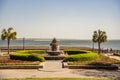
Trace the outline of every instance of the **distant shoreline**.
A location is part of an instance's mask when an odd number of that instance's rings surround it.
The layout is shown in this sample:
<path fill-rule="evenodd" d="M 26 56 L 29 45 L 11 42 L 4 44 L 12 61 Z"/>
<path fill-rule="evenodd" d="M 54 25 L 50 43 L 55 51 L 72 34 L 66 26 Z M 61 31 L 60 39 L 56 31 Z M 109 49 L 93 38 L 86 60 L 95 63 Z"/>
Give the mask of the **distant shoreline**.
<path fill-rule="evenodd" d="M 24 44 L 22 38 L 21 40 L 11 40 L 10 46 L 23 46 L 23 44 L 26 46 L 49 46 L 50 42 L 51 44 L 52 39 L 46 39 L 48 40 L 42 39 L 25 39 Z M 87 47 L 92 48 L 93 46 L 93 42 L 90 40 L 74 40 L 70 39 L 72 40 L 68 39 L 70 40 L 65 39 L 67 40 L 62 40 L 56 39 L 58 40 L 58 44 L 61 46 L 74 47 Z M 120 50 L 120 40 L 109 40 L 106 42 L 101 44 L 101 48 L 104 49 L 108 49 L 112 48 L 112 50 Z M 7 46 L 7 41 L 5 40 L 0 40 L 0 47 Z M 95 48 L 98 48 L 98 46 L 96 42 L 94 45 Z"/>
<path fill-rule="evenodd" d="M 89 47 L 79 46 L 60 46 L 60 50 L 74 49 L 77 50 L 91 50 L 93 49 Z M 28 50 L 39 50 L 40 49 L 45 50 L 49 50 L 49 46 L 25 46 L 25 49 Z M 12 51 L 23 50 L 23 46 L 10 46 L 10 51 Z M 0 50 L 2 51 L 6 51 L 7 50 L 7 46 L 0 46 Z"/>

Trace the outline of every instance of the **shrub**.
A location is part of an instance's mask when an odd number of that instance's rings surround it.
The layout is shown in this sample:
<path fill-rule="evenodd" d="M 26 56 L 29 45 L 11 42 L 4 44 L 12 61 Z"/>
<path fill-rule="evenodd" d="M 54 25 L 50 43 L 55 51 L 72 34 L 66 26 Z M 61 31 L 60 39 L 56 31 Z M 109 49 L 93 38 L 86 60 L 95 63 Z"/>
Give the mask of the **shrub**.
<path fill-rule="evenodd" d="M 44 60 L 44 59 L 41 55 L 37 55 L 33 54 L 34 55 L 30 55 L 29 54 L 28 59 L 34 61 L 39 61 L 43 62 Z"/>
<path fill-rule="evenodd" d="M 88 65 L 101 66 L 111 66 L 113 64 L 118 64 L 119 66 L 120 62 L 120 61 L 115 59 L 113 59 L 103 55 L 99 55 L 99 58 L 93 60 L 85 61 L 78 61 L 72 62 L 74 61 L 70 62 L 67 62 L 69 66 L 70 65 Z"/>
<path fill-rule="evenodd" d="M 65 50 L 64 52 L 68 54 L 68 55 L 79 54 L 83 54 L 89 52 L 85 50 Z"/>
<path fill-rule="evenodd" d="M 34 61 L 38 61 L 43 62 L 44 61 L 44 57 L 40 55 L 43 54 L 44 51 L 40 50 L 32 50 L 34 51 L 30 50 L 26 50 L 24 51 L 18 51 L 12 54 L 10 54 L 10 59 L 21 60 Z"/>
<path fill-rule="evenodd" d="M 20 54 L 26 53 L 30 53 L 28 54 L 35 53 L 40 54 L 44 54 L 46 52 L 43 50 L 20 50 L 22 51 L 18 51 L 14 53 L 22 53 Z"/>
<path fill-rule="evenodd" d="M 72 51 L 74 50 L 70 51 L 66 51 L 68 52 L 68 56 L 63 60 L 66 61 L 87 61 L 96 59 L 100 56 L 99 55 L 90 51 L 81 50 L 77 51 Z M 82 52 L 83 52 L 83 53 L 82 54 Z M 70 55 L 69 56 L 69 54 L 70 54 Z"/>

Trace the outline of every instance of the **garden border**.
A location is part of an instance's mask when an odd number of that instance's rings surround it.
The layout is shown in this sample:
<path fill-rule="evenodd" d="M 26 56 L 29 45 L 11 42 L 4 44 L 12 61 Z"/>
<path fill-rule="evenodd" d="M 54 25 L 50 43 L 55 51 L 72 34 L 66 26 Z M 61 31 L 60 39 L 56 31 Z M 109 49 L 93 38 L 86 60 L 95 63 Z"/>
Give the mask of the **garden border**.
<path fill-rule="evenodd" d="M 116 65 L 106 66 L 100 66 L 88 65 L 69 65 L 65 62 L 63 62 L 63 68 L 76 69 L 101 69 L 114 70 L 118 70 L 120 68 Z"/>
<path fill-rule="evenodd" d="M 43 62 L 38 65 L 4 65 L 0 66 L 0 69 L 34 69 L 43 68 L 44 62 Z"/>

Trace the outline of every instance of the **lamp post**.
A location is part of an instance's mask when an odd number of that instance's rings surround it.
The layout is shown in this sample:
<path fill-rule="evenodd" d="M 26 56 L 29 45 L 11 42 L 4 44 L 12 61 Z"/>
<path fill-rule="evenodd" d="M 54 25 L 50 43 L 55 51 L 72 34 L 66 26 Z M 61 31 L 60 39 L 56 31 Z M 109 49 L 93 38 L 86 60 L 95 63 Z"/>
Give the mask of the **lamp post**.
<path fill-rule="evenodd" d="M 92 51 L 94 51 L 94 42 L 91 44 L 93 44 L 93 48 Z"/>
<path fill-rule="evenodd" d="M 23 50 L 25 50 L 25 38 L 23 36 Z"/>

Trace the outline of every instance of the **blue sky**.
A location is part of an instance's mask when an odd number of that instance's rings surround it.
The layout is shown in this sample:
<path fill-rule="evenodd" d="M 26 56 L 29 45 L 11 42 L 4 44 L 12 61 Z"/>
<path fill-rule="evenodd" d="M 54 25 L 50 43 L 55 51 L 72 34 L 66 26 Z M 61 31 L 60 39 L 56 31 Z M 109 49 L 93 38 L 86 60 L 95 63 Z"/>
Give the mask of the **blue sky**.
<path fill-rule="evenodd" d="M 108 39 L 120 39 L 120 0 L 0 0 L 0 30 L 2 30 L 4 28 L 13 27 L 14 29 L 17 33 L 17 37 L 22 38 L 22 37 L 31 38 L 51 38 L 56 37 L 56 38 L 75 39 L 91 39 L 92 37 L 93 31 L 96 30 L 100 29 L 106 31 L 107 35 L 108 35 Z"/>

